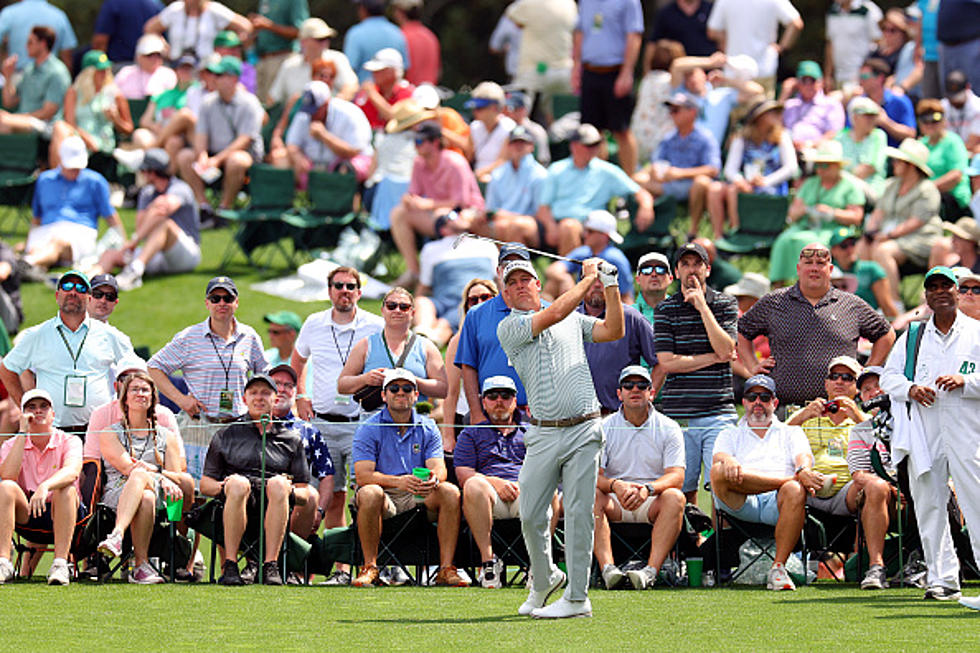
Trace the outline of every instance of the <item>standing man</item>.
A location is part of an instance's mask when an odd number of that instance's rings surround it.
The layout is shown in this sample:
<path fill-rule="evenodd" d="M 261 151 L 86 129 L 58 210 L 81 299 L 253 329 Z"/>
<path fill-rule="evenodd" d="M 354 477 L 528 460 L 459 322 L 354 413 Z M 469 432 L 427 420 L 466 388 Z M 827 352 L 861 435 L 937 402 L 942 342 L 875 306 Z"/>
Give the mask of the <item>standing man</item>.
<path fill-rule="evenodd" d="M 915 341 L 909 344 L 910 330 L 899 339 L 888 358 L 880 383 L 898 409 L 893 412 L 895 423 L 892 438 L 892 452 L 896 463 L 908 457 L 909 481 L 927 568 L 926 599 L 951 600 L 960 598 L 959 566 L 956 553 L 951 544 L 947 507 L 950 491 L 948 480 L 952 476 L 960 507 L 966 519 L 975 560 L 980 560 L 980 458 L 977 451 L 980 413 L 980 323 L 957 310 L 957 278 L 950 268 L 938 266 L 927 272 L 924 283 L 926 303 L 933 312 L 932 318 L 918 326 Z M 980 611 L 980 598 L 974 597 L 959 601 L 966 606 Z M 910 349 L 916 352 L 914 364 L 908 365 L 907 358 Z"/>
<path fill-rule="evenodd" d="M 309 17 L 308 0 L 260 0 L 257 13 L 251 13 L 248 17 L 254 31 L 254 47 L 259 59 L 256 69 L 256 95 L 261 99 L 266 98 L 273 81 L 282 64 L 289 55 L 296 50 L 296 42 L 301 24 Z"/>
<path fill-rule="evenodd" d="M 404 62 L 404 70 L 411 64 L 405 38 L 401 30 L 385 17 L 385 0 L 355 0 L 357 5 L 358 23 L 350 28 L 345 35 L 344 44 L 344 52 L 361 83 L 371 80 L 371 70 L 365 65 L 382 49 L 391 48 L 397 51 Z"/>
<path fill-rule="evenodd" d="M 6 53 L 17 57 L 17 70 L 21 71 L 38 56 L 30 52 L 29 42 L 31 30 L 36 26 L 45 26 L 52 31 L 52 41 L 48 46 L 48 50 L 61 60 L 65 66 L 71 66 L 72 52 L 79 45 L 70 20 L 64 11 L 46 0 L 22 0 L 10 4 L 0 11 L 0 41 L 6 40 Z"/>
<path fill-rule="evenodd" d="M 312 422 L 325 441 L 336 470 L 332 487 L 320 486 L 321 505 L 325 507 L 325 528 L 346 526 L 347 486 L 348 475 L 352 472 L 351 461 L 352 443 L 360 408 L 352 397 L 338 393 L 336 382 L 354 344 L 383 329 L 383 318 L 359 308 L 357 304 L 361 296 L 361 281 L 358 271 L 349 267 L 337 267 L 326 277 L 332 308 L 310 315 L 300 329 L 291 358 L 291 365 L 298 372 L 296 410 L 300 418 Z M 348 585 L 351 579 L 348 565 L 337 565 L 335 571 L 326 581 L 331 584 Z M 306 384 L 309 377 L 306 366 L 312 355 L 313 391 Z M 329 500 L 321 501 L 327 495 Z"/>
<path fill-rule="evenodd" d="M 517 613 L 542 618 L 591 616 L 592 612 L 587 593 L 591 565 L 594 522 L 592 512 L 603 433 L 599 422 L 600 406 L 594 390 L 584 347 L 585 342 L 608 342 L 624 337 L 624 320 L 615 267 L 596 259 L 584 260 L 581 281 L 546 308 L 542 308 L 540 282 L 531 262 L 519 261 L 509 264 L 502 273 L 503 295 L 512 312 L 498 326 L 497 332 L 503 349 L 527 388 L 531 414 L 527 453 L 520 475 L 522 530 L 530 559 L 533 582 L 527 599 Z M 550 523 L 552 498 L 560 482 L 563 486 L 566 530 L 566 557 L 570 579 L 563 597 L 546 608 L 545 601 L 566 582 L 566 575 L 552 563 Z M 607 311 L 604 321 L 574 311 L 598 277 L 605 288 Z"/>
<path fill-rule="evenodd" d="M 405 38 L 408 59 L 412 65 L 406 68 L 405 77 L 408 82 L 416 86 L 423 83 L 437 84 L 441 73 L 441 59 L 440 44 L 437 36 L 421 22 L 422 14 L 423 0 L 392 0 L 394 18 Z"/>
<path fill-rule="evenodd" d="M 650 252 L 642 256 L 637 263 L 636 274 L 636 286 L 639 290 L 633 307 L 639 311 L 647 321 L 653 324 L 655 319 L 655 309 L 657 305 L 668 297 L 667 290 L 673 281 L 670 264 L 666 256 L 658 252 Z"/>
<path fill-rule="evenodd" d="M 634 72 L 641 48 L 644 28 L 642 8 L 639 0 L 580 0 L 578 20 L 573 35 L 573 57 L 572 88 L 581 95 L 581 121 L 611 131 L 619 149 L 619 165 L 630 176 L 635 172 L 637 160 L 637 144 L 629 127 L 634 105 Z"/>
<path fill-rule="evenodd" d="M 710 470 L 715 440 L 721 430 L 735 424 L 738 415 L 735 411 L 731 362 L 735 355 L 738 309 L 735 297 L 713 290 L 706 282 L 711 269 L 707 251 L 698 243 L 687 243 L 676 252 L 674 262 L 681 291 L 662 301 L 655 309 L 655 329 L 658 359 L 667 375 L 663 391 L 663 412 L 674 420 L 686 420 L 684 435 L 686 460 L 683 490 L 689 502 L 696 503 L 702 462 L 707 476 Z"/>
<path fill-rule="evenodd" d="M 110 274 L 100 274 L 92 276 L 87 310 L 89 317 L 107 323 L 109 318 L 118 304 L 118 294 L 119 288 L 116 278 Z"/>
<path fill-rule="evenodd" d="M 113 399 L 110 382 L 112 365 L 125 356 L 135 356 L 130 339 L 112 326 L 88 317 L 87 310 L 90 282 L 82 272 L 72 270 L 59 277 L 55 293 L 59 311 L 55 317 L 24 331 L 17 344 L 0 362 L 0 379 L 14 401 L 19 405 L 24 392 L 32 388 L 22 386 L 19 374 L 30 369 L 36 377 L 35 386 L 49 393 L 54 411 L 54 425 L 64 431 L 84 436 L 92 409 Z"/>
<path fill-rule="evenodd" d="M 268 326 L 269 344 L 272 346 L 263 353 L 271 368 L 283 364 L 290 365 L 296 340 L 303 323 L 301 318 L 294 312 L 286 310 L 265 314 L 263 320 Z"/>

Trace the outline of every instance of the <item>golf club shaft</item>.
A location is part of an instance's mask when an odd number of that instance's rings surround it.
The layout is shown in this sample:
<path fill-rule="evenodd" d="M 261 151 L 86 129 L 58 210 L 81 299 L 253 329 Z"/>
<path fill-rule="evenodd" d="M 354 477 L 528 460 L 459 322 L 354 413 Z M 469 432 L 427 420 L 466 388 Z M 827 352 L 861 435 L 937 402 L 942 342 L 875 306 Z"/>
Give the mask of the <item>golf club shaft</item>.
<path fill-rule="evenodd" d="M 544 251 L 524 246 L 524 249 L 528 252 L 558 260 L 580 265 L 582 264 L 582 261 L 569 258 Z M 459 238 L 467 238 L 479 239 L 494 243 L 502 246 L 512 243 L 466 232 L 459 235 Z"/>

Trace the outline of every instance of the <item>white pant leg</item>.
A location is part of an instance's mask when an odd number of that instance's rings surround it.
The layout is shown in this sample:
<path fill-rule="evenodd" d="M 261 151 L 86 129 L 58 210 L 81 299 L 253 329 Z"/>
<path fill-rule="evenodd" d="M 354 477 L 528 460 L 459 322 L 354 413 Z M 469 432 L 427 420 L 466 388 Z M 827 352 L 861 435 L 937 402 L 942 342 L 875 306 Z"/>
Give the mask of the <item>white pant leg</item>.
<path fill-rule="evenodd" d="M 587 426 L 588 430 L 579 433 L 575 440 L 576 445 L 569 452 L 562 464 L 562 480 L 565 527 L 565 556 L 569 577 L 564 596 L 568 601 L 584 601 L 587 597 L 594 542 L 594 506 L 599 459 L 602 441 L 599 420 L 592 420 L 576 429 Z"/>
<path fill-rule="evenodd" d="M 561 440 L 556 437 L 543 436 L 539 427 L 531 426 L 525 435 L 526 455 L 519 474 L 520 492 L 519 496 L 522 531 L 531 566 L 535 591 L 547 591 L 550 577 L 556 567 L 552 561 L 550 523 L 552 515 L 551 503 L 558 485 L 560 470 L 559 462 Z"/>
<path fill-rule="evenodd" d="M 964 516 L 969 533 L 975 561 L 980 562 L 980 440 L 976 439 L 975 434 L 966 434 L 973 435 L 972 441 L 962 437 L 955 447 L 950 447 L 951 453 L 955 451 L 956 455 L 950 455 L 948 464 L 953 479 L 959 506 Z"/>
<path fill-rule="evenodd" d="M 930 470 L 920 474 L 916 467 L 914 457 L 909 456 L 909 482 L 915 509 L 917 523 L 927 568 L 927 586 L 939 585 L 952 589 L 959 589 L 959 565 L 950 531 L 947 508 L 949 496 L 949 488 L 947 483 L 949 466 L 945 454 L 936 452 L 933 456 L 932 464 Z"/>

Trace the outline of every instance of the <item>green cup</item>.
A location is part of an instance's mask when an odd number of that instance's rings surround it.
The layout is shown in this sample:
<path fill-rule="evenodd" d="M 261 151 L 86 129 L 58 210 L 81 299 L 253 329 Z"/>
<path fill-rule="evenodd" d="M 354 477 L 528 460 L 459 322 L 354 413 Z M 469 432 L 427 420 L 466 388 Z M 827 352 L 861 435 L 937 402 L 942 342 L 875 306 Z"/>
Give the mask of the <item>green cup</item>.
<path fill-rule="evenodd" d="M 703 558 L 697 557 L 690 557 L 686 559 L 688 579 L 690 587 L 702 587 Z"/>
<path fill-rule="evenodd" d="M 431 470 L 425 467 L 414 467 L 413 470 L 413 475 L 417 478 L 422 481 L 429 481 L 431 474 Z M 416 500 L 420 501 L 424 500 L 424 497 L 420 495 L 415 495 Z"/>
<path fill-rule="evenodd" d="M 179 522 L 182 518 L 183 498 L 179 498 L 174 500 L 167 498 L 166 503 L 166 508 L 168 520 L 172 522 Z"/>

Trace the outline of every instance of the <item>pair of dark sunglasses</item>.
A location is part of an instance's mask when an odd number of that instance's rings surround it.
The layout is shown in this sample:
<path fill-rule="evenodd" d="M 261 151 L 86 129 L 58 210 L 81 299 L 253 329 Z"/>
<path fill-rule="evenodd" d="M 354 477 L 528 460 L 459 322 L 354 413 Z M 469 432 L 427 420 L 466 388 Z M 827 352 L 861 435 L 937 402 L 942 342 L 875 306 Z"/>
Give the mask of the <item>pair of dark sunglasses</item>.
<path fill-rule="evenodd" d="M 974 295 L 980 295 L 980 286 L 971 286 L 969 287 L 959 287 L 958 290 L 959 293 L 964 295 L 972 293 Z"/>
<path fill-rule="evenodd" d="M 407 312 L 412 309 L 412 303 L 406 303 L 389 301 L 385 303 L 385 307 L 390 311 L 401 310 L 399 311 Z"/>
<path fill-rule="evenodd" d="M 800 259 L 808 261 L 815 260 L 818 262 L 825 262 L 830 260 L 830 252 L 824 249 L 812 248 L 802 249 L 800 255 Z"/>
<path fill-rule="evenodd" d="M 743 395 L 745 400 L 749 403 L 753 403 L 758 400 L 764 403 L 769 403 L 773 398 L 773 394 L 769 392 L 750 392 Z"/>
<path fill-rule="evenodd" d="M 483 294 L 470 296 L 467 300 L 467 306 L 472 307 L 489 300 L 493 298 L 493 295 L 489 293 L 485 293 Z"/>
<path fill-rule="evenodd" d="M 409 394 L 415 391 L 415 386 L 408 384 L 397 384 L 393 383 L 386 386 L 386 390 L 394 394 L 401 392 L 407 394 Z"/>
<path fill-rule="evenodd" d="M 358 289 L 358 284 L 353 282 L 343 282 L 335 281 L 331 283 L 332 287 L 337 290 L 344 290 L 353 291 Z"/>
<path fill-rule="evenodd" d="M 648 390 L 651 386 L 650 382 L 644 381 L 624 381 L 620 383 L 620 388 L 626 390 L 632 390 L 635 388 L 642 390 Z"/>
<path fill-rule="evenodd" d="M 69 292 L 74 291 L 80 294 L 86 294 L 90 291 L 88 285 L 83 282 L 64 281 L 59 285 L 60 289 L 65 292 Z"/>
<path fill-rule="evenodd" d="M 650 275 L 655 273 L 659 275 L 666 275 L 668 272 L 668 267 L 661 265 L 653 265 L 649 266 L 644 266 L 638 269 L 641 275 Z"/>
<path fill-rule="evenodd" d="M 91 294 L 92 298 L 97 300 L 105 298 L 107 301 L 112 302 L 116 301 L 118 298 L 118 294 L 115 292 L 109 292 L 96 289 L 92 289 Z"/>
<path fill-rule="evenodd" d="M 483 394 L 485 398 L 494 401 L 500 399 L 510 400 L 516 396 L 514 392 L 507 390 L 490 390 Z"/>
<path fill-rule="evenodd" d="M 853 374 L 847 373 L 841 373 L 829 373 L 826 379 L 833 381 L 843 380 L 848 382 L 852 382 L 856 380 L 856 378 Z"/>
<path fill-rule="evenodd" d="M 223 302 L 229 304 L 233 303 L 235 301 L 235 297 L 226 293 L 225 295 L 211 295 L 207 297 L 208 301 L 213 304 L 217 304 Z"/>

